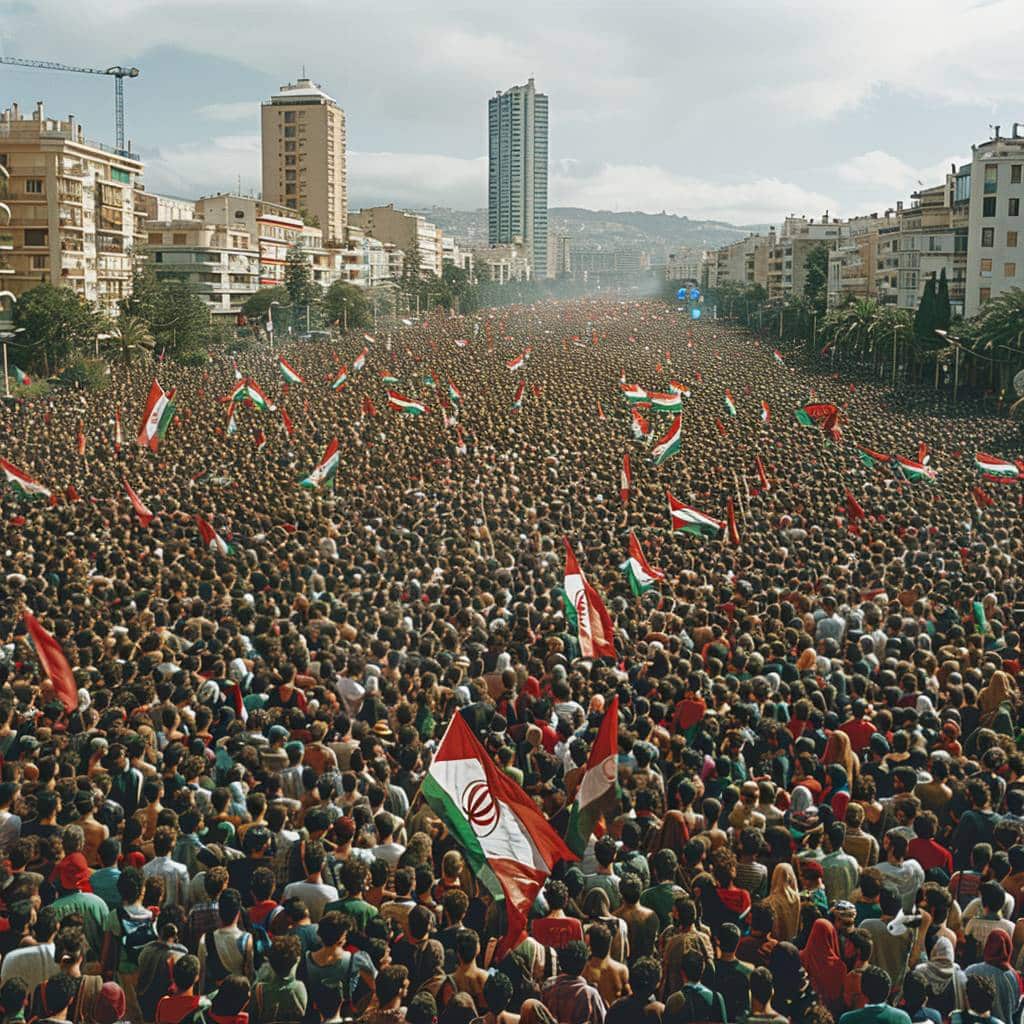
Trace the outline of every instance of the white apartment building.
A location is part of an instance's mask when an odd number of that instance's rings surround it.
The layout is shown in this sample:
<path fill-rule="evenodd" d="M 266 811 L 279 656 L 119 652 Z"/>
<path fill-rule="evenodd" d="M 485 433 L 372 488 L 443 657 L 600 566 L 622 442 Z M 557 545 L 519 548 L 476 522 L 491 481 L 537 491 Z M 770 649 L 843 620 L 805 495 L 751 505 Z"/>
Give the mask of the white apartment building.
<path fill-rule="evenodd" d="M 440 277 L 443 265 L 443 232 L 419 214 L 411 211 L 395 210 L 393 203 L 385 206 L 365 208 L 349 215 L 349 223 L 382 242 L 396 246 L 406 253 L 415 249 L 419 256 L 421 277 L 431 276 Z"/>
<path fill-rule="evenodd" d="M 1024 203 L 1024 138 L 1017 130 L 1024 126 L 1015 124 L 1010 138 L 1000 137 L 997 125 L 996 138 L 972 148 L 971 174 L 969 178 L 967 263 L 965 301 L 965 314 L 968 318 L 978 313 L 987 301 L 1011 289 L 1024 287 L 1024 248 L 1021 243 L 1024 224 L 1021 208 Z"/>

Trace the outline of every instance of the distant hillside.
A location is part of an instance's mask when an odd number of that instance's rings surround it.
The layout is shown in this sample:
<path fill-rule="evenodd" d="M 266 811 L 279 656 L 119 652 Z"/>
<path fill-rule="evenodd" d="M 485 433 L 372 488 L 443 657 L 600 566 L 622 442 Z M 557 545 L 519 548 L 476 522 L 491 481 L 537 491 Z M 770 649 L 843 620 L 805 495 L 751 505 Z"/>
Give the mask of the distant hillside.
<path fill-rule="evenodd" d="M 585 249 L 634 249 L 652 252 L 671 252 L 686 248 L 697 250 L 718 248 L 754 232 L 767 232 L 767 225 L 738 226 L 719 221 L 693 219 L 668 213 L 618 212 L 556 207 L 549 210 L 549 225 L 553 233 L 570 236 L 572 246 Z M 487 244 L 487 211 L 483 209 L 472 211 L 457 211 L 437 207 L 421 212 L 446 232 L 459 240 L 476 245 Z"/>

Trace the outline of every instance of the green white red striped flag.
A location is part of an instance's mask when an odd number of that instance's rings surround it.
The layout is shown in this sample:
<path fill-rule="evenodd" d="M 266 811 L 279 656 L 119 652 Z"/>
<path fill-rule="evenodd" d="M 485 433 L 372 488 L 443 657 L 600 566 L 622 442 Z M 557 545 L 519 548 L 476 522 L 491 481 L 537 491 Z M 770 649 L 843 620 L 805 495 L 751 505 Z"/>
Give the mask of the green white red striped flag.
<path fill-rule="evenodd" d="M 575 613 L 581 654 L 584 658 L 617 657 L 613 637 L 613 626 L 609 615 L 598 593 L 585 578 L 568 538 L 564 538 L 566 553 L 566 563 L 564 585 L 566 600 Z"/>
<path fill-rule="evenodd" d="M 782 354 L 777 348 L 773 352 L 773 357 L 775 362 L 780 365 L 784 366 L 786 365 Z"/>
<path fill-rule="evenodd" d="M 347 366 L 342 366 L 337 375 L 331 383 L 331 390 L 339 390 L 346 382 L 348 378 L 348 370 Z"/>
<path fill-rule="evenodd" d="M 629 533 L 629 555 L 626 561 L 620 565 L 627 577 L 632 593 L 636 596 L 643 594 L 654 587 L 656 583 L 664 579 L 664 573 L 651 567 L 646 560 L 641 547 L 633 532 Z"/>
<path fill-rule="evenodd" d="M 767 401 L 763 400 L 761 402 L 761 418 L 762 422 L 768 423 L 770 422 L 771 414 L 770 407 Z"/>
<path fill-rule="evenodd" d="M 147 448 L 154 452 L 158 450 L 159 442 L 164 438 L 175 413 L 175 404 L 173 400 L 174 389 L 166 393 L 154 378 L 147 400 L 137 441 L 140 446 Z"/>
<path fill-rule="evenodd" d="M 305 383 L 304 379 L 283 357 L 279 356 L 278 361 L 279 370 L 283 379 L 290 384 L 300 384 Z"/>
<path fill-rule="evenodd" d="M 629 453 L 624 453 L 622 468 L 620 474 L 620 498 L 624 504 L 628 504 L 632 488 L 632 474 Z"/>
<path fill-rule="evenodd" d="M 329 444 L 321 460 L 308 476 L 299 482 L 301 487 L 308 489 L 318 489 L 324 485 L 333 486 L 340 460 L 338 439 L 334 438 Z"/>
<path fill-rule="evenodd" d="M 368 351 L 368 350 L 365 346 L 353 361 L 352 368 L 354 372 L 360 371 L 364 368 Z"/>
<path fill-rule="evenodd" d="M 511 360 L 507 361 L 506 365 L 509 370 L 513 372 L 517 371 L 525 365 L 526 358 L 525 354 L 520 354 Z"/>
<path fill-rule="evenodd" d="M 52 500 L 51 491 L 36 481 L 26 473 L 5 459 L 0 458 L 0 468 L 3 472 L 7 483 L 16 493 L 25 498 L 31 500 L 38 498 Z"/>
<path fill-rule="evenodd" d="M 634 384 L 621 384 L 620 389 L 624 398 L 629 402 L 633 402 L 646 401 L 648 396 L 647 391 Z"/>
<path fill-rule="evenodd" d="M 870 469 L 876 468 L 891 461 L 891 457 L 887 454 L 877 452 L 861 446 L 857 446 L 858 457 L 865 466 Z"/>
<path fill-rule="evenodd" d="M 726 527 L 726 523 L 715 519 L 693 508 L 678 501 L 666 489 L 666 494 L 669 504 L 672 530 L 682 530 L 693 535 L 703 537 L 718 537 Z"/>
<path fill-rule="evenodd" d="M 682 404 L 681 394 L 677 392 L 668 393 L 652 392 L 648 392 L 647 398 L 650 402 L 653 409 L 670 412 L 681 412 Z"/>
<path fill-rule="evenodd" d="M 454 714 L 422 783 L 421 793 L 429 806 L 441 819 L 466 858 L 472 872 L 487 888 L 494 899 L 504 899 L 509 928 L 499 947 L 499 955 L 519 944 L 524 935 L 526 920 L 533 902 L 558 860 L 573 861 L 576 857 L 529 797 L 509 776 L 499 770 L 460 713 Z"/>
<path fill-rule="evenodd" d="M 463 396 L 461 392 L 453 382 L 449 378 L 448 383 L 449 399 L 457 405 L 461 404 Z"/>
<path fill-rule="evenodd" d="M 592 835 L 605 832 L 603 825 L 614 817 L 619 803 L 618 764 L 618 694 L 611 699 L 606 709 L 596 738 L 589 754 L 587 765 L 572 807 L 565 844 L 581 858 Z"/>
<path fill-rule="evenodd" d="M 979 451 L 975 456 L 975 465 L 986 478 L 995 478 L 1001 481 L 1007 481 L 1020 480 L 1022 476 L 1021 466 L 1015 462 L 995 457 Z"/>
<path fill-rule="evenodd" d="M 15 365 L 12 366 L 17 384 L 23 386 L 31 386 L 31 377 Z"/>
<path fill-rule="evenodd" d="M 731 393 L 729 389 L 726 388 L 724 396 L 724 405 L 729 416 L 736 417 L 736 407 Z"/>
<path fill-rule="evenodd" d="M 388 390 L 387 395 L 389 406 L 392 408 L 410 415 L 422 415 L 428 411 L 426 406 L 422 402 L 407 398 L 396 392 Z"/>
<path fill-rule="evenodd" d="M 654 446 L 651 450 L 655 465 L 660 465 L 681 449 L 681 414 L 677 414 L 670 428 Z"/>
<path fill-rule="evenodd" d="M 194 514 L 194 520 L 199 530 L 204 547 L 221 555 L 229 555 L 234 554 L 234 546 L 221 537 L 208 521 L 199 514 Z"/>
<path fill-rule="evenodd" d="M 937 472 L 929 466 L 915 460 L 896 455 L 894 458 L 898 469 L 906 480 L 913 482 L 924 480 L 932 480 L 936 478 Z"/>
<path fill-rule="evenodd" d="M 691 391 L 689 387 L 676 380 L 672 380 L 670 383 L 670 390 L 674 391 L 687 399 L 691 399 Z"/>
<path fill-rule="evenodd" d="M 263 411 L 274 411 L 276 407 L 272 404 L 254 381 L 248 378 L 239 381 L 231 392 L 223 401 L 238 403 L 248 399 L 258 408 Z"/>
<path fill-rule="evenodd" d="M 519 409 L 522 407 L 526 384 L 525 378 L 520 381 L 513 398 L 512 407 L 515 409 Z"/>

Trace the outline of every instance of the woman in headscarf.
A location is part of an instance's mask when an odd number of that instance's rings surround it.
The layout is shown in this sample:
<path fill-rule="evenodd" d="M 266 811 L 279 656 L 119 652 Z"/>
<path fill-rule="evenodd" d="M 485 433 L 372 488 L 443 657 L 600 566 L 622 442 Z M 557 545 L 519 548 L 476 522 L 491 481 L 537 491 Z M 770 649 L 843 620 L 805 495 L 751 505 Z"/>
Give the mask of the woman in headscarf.
<path fill-rule="evenodd" d="M 1012 720 L 1012 712 L 1020 699 L 1012 678 L 1008 673 L 995 670 L 986 686 L 979 692 L 977 702 L 980 712 L 979 726 L 994 728 L 996 721 L 1008 717 L 1002 712 L 1008 711 Z"/>
<path fill-rule="evenodd" d="M 807 944 L 800 954 L 801 962 L 806 971 L 815 990 L 825 1005 L 837 1020 L 845 1008 L 843 1002 L 843 989 L 848 971 L 840 953 L 837 933 L 832 921 L 821 917 L 812 924 Z"/>
<path fill-rule="evenodd" d="M 794 789 L 791 795 L 789 808 L 784 815 L 784 821 L 794 838 L 800 841 L 806 833 L 817 827 L 819 823 L 818 810 L 814 804 L 814 798 L 809 788 L 799 784 Z"/>
<path fill-rule="evenodd" d="M 991 1015 L 1004 1022 L 1009 1022 L 1015 1019 L 1014 1015 L 1022 994 L 1021 977 L 1011 965 L 1012 945 L 1009 935 L 1004 930 L 994 930 L 987 937 L 983 951 L 984 962 L 971 965 L 965 972 L 967 978 L 978 975 L 990 978 L 995 986 L 996 996 Z"/>
<path fill-rule="evenodd" d="M 808 1011 L 815 1004 L 816 998 L 800 959 L 800 952 L 791 942 L 780 942 L 773 950 L 770 957 L 769 968 L 773 977 L 775 988 L 774 1008 L 782 1015 L 788 1018 L 791 1024 L 806 1024 Z"/>
<path fill-rule="evenodd" d="M 678 810 L 669 810 L 666 814 L 659 832 L 652 837 L 649 852 L 651 856 L 663 849 L 672 849 L 678 856 L 690 838 L 690 834 L 683 811 Z"/>
<path fill-rule="evenodd" d="M 621 963 L 626 962 L 629 954 L 628 931 L 627 921 L 611 913 L 608 893 L 602 889 L 594 888 L 585 893 L 582 909 L 585 916 L 584 927 L 593 924 L 603 924 L 609 931 L 612 938 L 610 953 L 612 959 Z"/>
<path fill-rule="evenodd" d="M 797 933 L 800 922 L 800 895 L 795 873 L 790 863 L 779 863 L 772 873 L 770 891 L 766 901 L 771 905 L 775 915 L 775 922 L 772 935 L 781 942 L 790 942 Z"/>
<path fill-rule="evenodd" d="M 940 935 L 932 945 L 929 958 L 915 967 L 913 972 L 924 985 L 928 994 L 928 1005 L 935 1009 L 947 1020 L 953 1009 L 962 1009 L 965 1004 L 964 991 L 965 977 L 964 973 L 955 962 L 955 951 L 953 943 L 944 935 Z"/>
<path fill-rule="evenodd" d="M 856 777 L 858 768 L 858 761 L 852 749 L 851 741 L 847 733 L 837 729 L 830 734 L 820 762 L 824 765 L 839 764 L 845 769 L 848 779 L 851 783 Z"/>
<path fill-rule="evenodd" d="M 832 809 L 835 819 L 840 821 L 844 820 L 846 810 L 850 800 L 850 792 L 849 779 L 846 769 L 840 764 L 831 764 L 826 767 L 826 776 L 827 784 L 822 796 L 822 803 Z"/>

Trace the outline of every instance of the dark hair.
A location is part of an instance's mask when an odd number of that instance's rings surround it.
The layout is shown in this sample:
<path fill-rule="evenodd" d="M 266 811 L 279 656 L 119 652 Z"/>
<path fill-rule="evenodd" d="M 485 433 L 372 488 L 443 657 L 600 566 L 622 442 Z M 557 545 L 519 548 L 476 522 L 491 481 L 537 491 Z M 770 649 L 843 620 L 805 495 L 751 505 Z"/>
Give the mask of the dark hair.
<path fill-rule="evenodd" d="M 1005 891 L 1000 883 L 992 880 L 987 880 L 980 887 L 979 893 L 982 904 L 987 911 L 994 912 L 999 910 L 1003 907 L 1005 900 Z"/>
<path fill-rule="evenodd" d="M 559 951 L 559 964 L 566 974 L 577 976 L 581 974 L 589 956 L 588 948 L 582 941 L 573 940 Z"/>
<path fill-rule="evenodd" d="M 996 994 L 995 984 L 991 978 L 981 975 L 974 974 L 967 977 L 966 984 L 966 996 L 969 1008 L 974 1012 L 983 1014 L 991 1011 L 994 1005 Z"/>
<path fill-rule="evenodd" d="M 140 870 L 133 867 L 126 867 L 121 872 L 116 883 L 118 893 L 121 897 L 123 904 L 133 904 L 138 901 L 144 890 L 145 880 Z"/>
<path fill-rule="evenodd" d="M 392 965 L 380 971 L 376 979 L 376 992 L 379 1005 L 383 1006 L 395 999 L 401 991 L 403 985 L 408 979 L 409 973 L 406 967 L 399 965 Z"/>
<path fill-rule="evenodd" d="M 688 981 L 695 984 L 701 981 L 705 967 L 705 961 L 704 956 L 700 951 L 693 949 L 689 949 L 681 958 L 680 966 Z"/>
<path fill-rule="evenodd" d="M 658 961 L 652 957 L 641 957 L 629 968 L 629 979 L 632 990 L 641 1000 L 646 1000 L 656 991 L 660 982 L 661 967 Z"/>
<path fill-rule="evenodd" d="M 887 916 L 894 917 L 899 913 L 902 908 L 902 900 L 896 886 L 886 883 L 880 887 L 879 898 L 879 904 L 882 915 Z"/>
<path fill-rule="evenodd" d="M 483 994 L 485 1002 L 489 1011 L 496 1016 L 506 1010 L 511 1003 L 515 995 L 514 985 L 509 977 L 500 971 L 496 971 L 487 978 L 484 984 Z"/>
<path fill-rule="evenodd" d="M 719 943 L 722 953 L 730 954 L 735 952 L 739 944 L 741 936 L 740 930 L 733 922 L 726 922 L 721 925 L 719 932 Z"/>
<path fill-rule="evenodd" d="M 902 988 L 902 996 L 908 1012 L 914 1012 L 923 1006 L 927 999 L 927 990 L 923 981 L 915 974 L 911 972 L 905 976 Z"/>
<path fill-rule="evenodd" d="M 769 1003 L 774 991 L 774 981 L 770 970 L 760 965 L 752 971 L 748 979 L 751 996 L 763 1005 Z"/>
<path fill-rule="evenodd" d="M 236 919 L 242 908 L 242 901 L 240 893 L 232 888 L 227 888 L 221 894 L 218 901 L 218 913 L 222 925 L 228 925 Z"/>
<path fill-rule="evenodd" d="M 590 947 L 591 955 L 602 959 L 610 954 L 612 937 L 610 931 L 605 925 L 598 923 L 591 926 L 587 931 L 587 937 Z"/>
<path fill-rule="evenodd" d="M 867 964 L 861 972 L 861 988 L 869 1004 L 881 1004 L 887 1001 L 892 987 L 891 978 L 886 971 L 874 964 Z"/>
<path fill-rule="evenodd" d="M 298 936 L 293 933 L 289 933 L 273 939 L 267 958 L 272 969 L 280 977 L 286 977 L 298 962 L 302 954 L 302 947 Z"/>
<path fill-rule="evenodd" d="M 210 1008 L 210 1012 L 217 1015 L 230 1016 L 240 1013 L 249 1001 L 250 995 L 250 981 L 242 975 L 230 974 L 221 981 L 213 998 Z"/>
<path fill-rule="evenodd" d="M 454 944 L 456 956 L 461 963 L 469 964 L 475 960 L 480 948 L 480 940 L 478 935 L 473 929 L 461 928 L 455 933 Z"/>
<path fill-rule="evenodd" d="M 174 963 L 172 972 L 175 986 L 180 992 L 195 985 L 199 977 L 200 971 L 200 964 L 197 956 L 190 954 L 184 954 Z"/>

